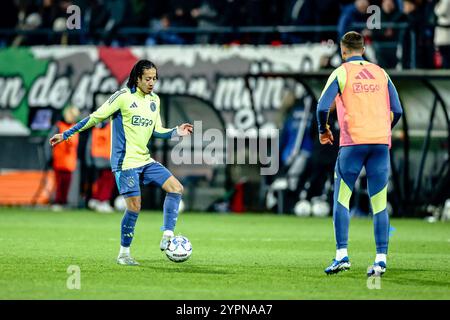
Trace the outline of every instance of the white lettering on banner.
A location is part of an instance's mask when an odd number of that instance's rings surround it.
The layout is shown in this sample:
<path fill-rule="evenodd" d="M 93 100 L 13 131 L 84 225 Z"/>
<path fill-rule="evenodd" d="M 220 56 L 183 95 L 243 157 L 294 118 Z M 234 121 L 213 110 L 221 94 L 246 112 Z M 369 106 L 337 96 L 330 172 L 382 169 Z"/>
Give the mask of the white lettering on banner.
<path fill-rule="evenodd" d="M 200 77 L 192 79 L 189 82 L 188 88 L 189 88 L 187 93 L 193 96 L 197 96 L 207 100 L 209 100 L 211 96 L 211 92 L 208 88 L 208 82 L 206 78 L 203 78 Z"/>
<path fill-rule="evenodd" d="M 241 77 L 235 77 L 233 78 L 220 78 L 218 81 L 215 93 L 214 101 L 214 105 L 216 109 L 221 110 L 238 110 L 244 108 L 251 108 L 250 99 L 248 90 L 245 86 L 245 80 Z"/>
<path fill-rule="evenodd" d="M 51 106 L 56 109 L 62 109 L 67 102 L 67 101 L 70 96 L 70 86 L 69 79 L 66 77 L 60 77 L 62 78 L 57 78 L 52 87 L 52 88 L 49 93 L 49 101 L 48 105 Z"/>
<path fill-rule="evenodd" d="M 69 79 L 62 77 L 58 78 L 56 77 L 57 69 L 57 65 L 55 62 L 51 62 L 48 67 L 46 74 L 37 78 L 37 79 L 32 86 L 28 96 L 28 103 L 29 107 L 52 107 L 56 109 L 61 109 L 66 104 L 70 94 Z"/>
<path fill-rule="evenodd" d="M 250 93 L 243 77 L 236 77 L 234 78 L 220 78 L 218 81 L 214 99 L 214 106 L 219 110 L 240 110 L 244 108 L 251 108 Z M 255 110 L 258 111 L 274 109 L 279 109 L 281 105 L 283 96 L 288 86 L 288 80 L 282 78 L 250 77 L 249 83 L 253 93 L 253 99 Z"/>
<path fill-rule="evenodd" d="M 103 63 L 96 63 L 95 68 L 91 78 L 90 93 L 95 93 L 93 92 L 99 91 L 101 85 L 107 78 L 111 76 L 110 72 Z"/>
<path fill-rule="evenodd" d="M 266 90 L 263 91 L 265 94 L 262 99 L 262 109 L 268 109 L 273 108 L 277 109 L 280 107 L 283 95 L 285 88 L 285 80 L 280 78 L 274 79 L 265 79 L 266 86 Z M 258 106 L 256 105 L 256 109 L 258 110 Z"/>
<path fill-rule="evenodd" d="M 58 72 L 56 62 L 51 62 L 48 67 L 46 74 L 37 78 L 37 79 L 32 85 L 28 97 L 28 103 L 29 107 L 52 107 L 56 109 L 61 109 L 68 103 L 71 96 L 70 101 L 81 109 L 87 108 L 90 109 L 93 105 L 93 94 L 99 91 L 104 92 L 106 91 L 113 92 L 118 89 L 118 84 L 116 79 L 112 77 L 110 72 L 103 63 L 96 63 L 92 74 L 84 74 L 78 82 L 75 87 L 71 92 L 70 84 L 70 80 L 69 76 L 55 77 Z"/>
<path fill-rule="evenodd" d="M 7 78 L 0 77 L 0 108 L 9 108 L 14 109 L 18 107 L 22 100 L 25 95 L 25 89 L 23 86 L 23 81 L 20 77 L 16 76 Z"/>
<path fill-rule="evenodd" d="M 78 83 L 77 87 L 74 91 L 73 95 L 72 96 L 72 103 L 80 108 L 82 108 L 85 106 L 89 105 L 88 97 L 89 99 L 90 97 L 91 96 L 86 93 L 89 91 L 90 81 L 90 76 L 86 74 L 84 74 L 81 78 L 81 79 Z M 110 91 L 113 92 L 115 91 Z"/>

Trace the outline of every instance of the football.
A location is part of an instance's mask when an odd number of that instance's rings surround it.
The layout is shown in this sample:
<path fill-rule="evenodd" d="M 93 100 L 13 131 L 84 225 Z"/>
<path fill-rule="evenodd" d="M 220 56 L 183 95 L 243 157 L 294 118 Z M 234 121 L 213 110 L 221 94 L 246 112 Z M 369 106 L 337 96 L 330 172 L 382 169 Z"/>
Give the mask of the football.
<path fill-rule="evenodd" d="M 192 253 L 192 246 L 189 240 L 184 236 L 179 235 L 171 238 L 170 243 L 168 247 L 165 251 L 166 255 L 168 259 L 174 262 L 183 262 L 189 259 Z"/>
<path fill-rule="evenodd" d="M 311 204 L 308 200 L 304 199 L 306 200 L 301 200 L 297 202 L 294 208 L 294 212 L 297 216 L 302 217 L 306 217 L 311 215 Z"/>
<path fill-rule="evenodd" d="M 115 210 L 120 211 L 118 212 L 123 212 L 126 208 L 126 203 L 125 198 L 121 195 L 120 195 L 116 197 L 114 201 L 114 206 Z"/>

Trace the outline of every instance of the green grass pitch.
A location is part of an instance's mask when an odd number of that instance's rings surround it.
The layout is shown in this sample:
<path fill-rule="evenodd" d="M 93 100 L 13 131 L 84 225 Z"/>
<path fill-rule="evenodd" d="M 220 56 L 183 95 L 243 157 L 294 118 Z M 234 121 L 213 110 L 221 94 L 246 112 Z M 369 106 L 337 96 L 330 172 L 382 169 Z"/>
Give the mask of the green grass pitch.
<path fill-rule="evenodd" d="M 380 289 L 369 289 L 365 273 L 369 264 L 373 262 L 375 251 L 371 219 L 352 218 L 350 228 L 349 252 L 352 264 L 350 271 L 327 277 L 323 271 L 334 255 L 334 237 L 331 218 L 301 218 L 268 214 L 219 215 L 211 214 L 181 213 L 176 232 L 187 236 L 193 244 L 193 254 L 189 261 L 179 264 L 169 261 L 159 249 L 161 213 L 144 211 L 139 218 L 132 247 L 133 256 L 142 264 L 138 267 L 119 266 L 115 262 L 119 246 L 121 213 L 106 215 L 81 210 L 58 213 L 35 210 L 0 208 L 0 299 L 230 299 L 450 299 L 450 224 L 440 222 L 431 224 L 422 220 L 392 219 L 391 224 L 396 229 L 391 238 L 387 273 L 381 278 Z M 68 268 L 72 265 L 79 266 L 81 273 L 81 289 L 67 289 Z"/>

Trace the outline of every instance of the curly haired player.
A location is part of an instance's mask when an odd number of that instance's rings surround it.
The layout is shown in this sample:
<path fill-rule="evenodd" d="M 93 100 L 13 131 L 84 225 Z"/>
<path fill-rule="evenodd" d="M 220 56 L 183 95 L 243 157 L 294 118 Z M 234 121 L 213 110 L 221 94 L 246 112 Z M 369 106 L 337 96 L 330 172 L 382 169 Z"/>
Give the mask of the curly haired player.
<path fill-rule="evenodd" d="M 171 173 L 168 169 L 151 158 L 147 145 L 151 137 L 169 139 L 175 136 L 189 136 L 193 131 L 193 126 L 189 124 L 183 124 L 177 127 L 169 129 L 162 126 L 160 115 L 160 98 L 152 92 L 158 77 L 157 67 L 150 61 L 146 60 L 139 60 L 131 71 L 128 82 L 127 87 L 114 93 L 100 108 L 61 134 L 54 135 L 49 142 L 53 146 L 66 140 L 75 134 L 90 128 L 111 116 L 112 129 L 111 142 L 111 168 L 115 175 L 117 185 L 120 193 L 125 197 L 127 206 L 121 224 L 121 244 L 117 263 L 124 265 L 139 265 L 130 254 L 130 246 L 133 239 L 135 226 L 141 206 L 140 184 L 155 183 L 167 192 L 163 210 L 163 236 L 160 243 L 160 249 L 165 251 L 173 234 L 178 216 L 178 210 L 183 190 L 183 186 Z"/>

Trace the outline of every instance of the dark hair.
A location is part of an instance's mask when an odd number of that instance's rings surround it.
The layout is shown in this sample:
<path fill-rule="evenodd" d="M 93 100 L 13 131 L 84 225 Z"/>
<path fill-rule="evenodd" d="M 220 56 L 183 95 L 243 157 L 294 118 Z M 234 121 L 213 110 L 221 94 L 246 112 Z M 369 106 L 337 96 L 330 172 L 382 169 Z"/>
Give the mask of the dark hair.
<path fill-rule="evenodd" d="M 129 78 L 127 83 L 127 87 L 132 90 L 132 89 L 136 87 L 138 78 L 142 77 L 143 74 L 145 69 L 149 69 L 154 68 L 156 71 L 156 77 L 158 80 L 158 73 L 156 65 L 152 62 L 148 60 L 139 60 L 133 67 L 130 73 Z"/>
<path fill-rule="evenodd" d="M 352 51 L 359 51 L 363 49 L 364 45 L 364 39 L 362 35 L 357 32 L 353 31 L 349 31 L 351 32 L 347 32 L 342 38 L 341 41 L 341 45 L 351 50 Z"/>

